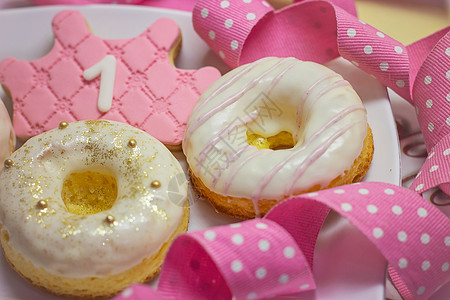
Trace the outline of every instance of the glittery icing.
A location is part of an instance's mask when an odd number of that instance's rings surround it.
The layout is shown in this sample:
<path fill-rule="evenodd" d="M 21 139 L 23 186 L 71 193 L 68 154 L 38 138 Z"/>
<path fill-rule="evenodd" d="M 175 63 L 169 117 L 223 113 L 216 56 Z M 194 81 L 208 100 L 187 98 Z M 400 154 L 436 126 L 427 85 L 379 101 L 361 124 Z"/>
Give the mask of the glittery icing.
<path fill-rule="evenodd" d="M 179 163 L 164 145 L 146 133 L 127 124 L 112 121 L 96 120 L 70 123 L 64 130 L 57 128 L 30 139 L 11 156 L 15 166 L 5 170 L 0 176 L 0 219 L 2 230 L 8 232 L 12 247 L 35 265 L 43 268 L 53 274 L 76 278 L 90 276 L 101 277 L 119 273 L 141 262 L 143 258 L 154 254 L 178 226 L 183 214 L 184 208 L 173 203 L 168 196 L 169 180 L 183 172 Z M 61 196 L 64 182 L 72 173 L 94 172 L 112 175 L 117 183 L 117 196 L 112 206 L 99 212 L 88 214 L 75 214 L 68 210 Z M 187 184 L 179 186 L 179 193 L 187 198 Z M 150 187 L 155 177 L 162 184 L 158 190 Z M 132 139 L 137 142 L 134 148 L 128 147 L 128 142 Z"/>

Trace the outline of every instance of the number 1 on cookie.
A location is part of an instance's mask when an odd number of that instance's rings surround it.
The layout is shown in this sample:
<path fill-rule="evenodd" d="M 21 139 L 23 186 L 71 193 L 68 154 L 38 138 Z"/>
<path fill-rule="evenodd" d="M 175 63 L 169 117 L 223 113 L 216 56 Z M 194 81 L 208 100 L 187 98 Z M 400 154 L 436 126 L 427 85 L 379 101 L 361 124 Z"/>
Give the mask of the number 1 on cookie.
<path fill-rule="evenodd" d="M 94 65 L 83 72 L 83 76 L 85 80 L 91 80 L 101 75 L 98 102 L 97 106 L 99 111 L 103 112 L 107 112 L 111 108 L 113 96 L 114 85 L 115 81 L 116 65 L 116 58 L 112 55 L 106 55 L 104 58 Z"/>

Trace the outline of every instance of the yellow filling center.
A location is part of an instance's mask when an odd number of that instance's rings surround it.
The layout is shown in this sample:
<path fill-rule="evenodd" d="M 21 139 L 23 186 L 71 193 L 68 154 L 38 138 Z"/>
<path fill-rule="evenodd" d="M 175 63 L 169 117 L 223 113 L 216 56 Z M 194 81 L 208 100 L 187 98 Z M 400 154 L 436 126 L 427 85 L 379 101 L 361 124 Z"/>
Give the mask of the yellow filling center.
<path fill-rule="evenodd" d="M 74 172 L 64 181 L 62 191 L 62 198 L 69 212 L 80 215 L 94 214 L 111 208 L 113 205 L 117 197 L 117 183 L 114 176 L 92 171 L 86 171 L 82 172 Z"/>
<path fill-rule="evenodd" d="M 257 134 L 249 134 L 247 130 L 247 140 L 248 144 L 256 147 L 259 149 L 270 149 L 274 150 L 287 149 L 294 147 L 294 140 L 292 134 L 288 132 L 283 131 L 273 136 L 267 138 Z"/>

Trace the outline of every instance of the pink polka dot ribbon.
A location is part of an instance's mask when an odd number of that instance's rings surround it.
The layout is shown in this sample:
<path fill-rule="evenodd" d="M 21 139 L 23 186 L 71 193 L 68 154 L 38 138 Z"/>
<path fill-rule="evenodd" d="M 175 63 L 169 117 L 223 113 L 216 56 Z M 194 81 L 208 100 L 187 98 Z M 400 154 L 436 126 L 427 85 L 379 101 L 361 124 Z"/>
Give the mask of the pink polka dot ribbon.
<path fill-rule="evenodd" d="M 145 0 L 32 0 L 30 1 L 38 5 L 74 5 L 95 4 L 108 4 L 112 3 L 119 4 L 139 4 L 143 2 Z"/>
<path fill-rule="evenodd" d="M 416 193 L 408 189 L 384 183 L 365 182 L 298 196 L 282 202 L 271 210 L 263 219 L 257 219 L 185 234 L 177 238 L 169 250 L 163 266 L 157 292 L 148 287 L 134 286 L 125 290 L 115 299 L 144 299 L 144 295 L 152 295 L 153 299 L 263 299 L 279 295 L 299 292 L 313 289 L 315 285 L 312 275 L 313 255 L 318 234 L 328 213 L 332 209 L 346 218 L 365 235 L 377 247 L 391 265 L 391 271 L 402 283 L 404 299 L 425 299 L 450 280 L 450 220 L 440 211 Z"/>

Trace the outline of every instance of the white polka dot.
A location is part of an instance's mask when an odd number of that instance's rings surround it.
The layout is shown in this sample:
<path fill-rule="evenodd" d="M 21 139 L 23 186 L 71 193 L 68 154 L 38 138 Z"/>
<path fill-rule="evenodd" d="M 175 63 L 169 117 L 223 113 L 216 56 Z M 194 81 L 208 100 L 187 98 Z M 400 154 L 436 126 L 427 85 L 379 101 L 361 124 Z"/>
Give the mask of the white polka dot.
<path fill-rule="evenodd" d="M 312 193 L 308 193 L 307 196 L 312 197 L 314 197 L 318 195 L 318 193 L 316 192 L 310 192 Z"/>
<path fill-rule="evenodd" d="M 450 101 L 450 94 L 449 92 L 446 96 L 446 99 L 449 103 Z"/>
<path fill-rule="evenodd" d="M 267 270 L 263 267 L 258 268 L 255 272 L 255 274 L 256 278 L 261 279 L 265 278 L 266 274 L 267 276 Z"/>
<path fill-rule="evenodd" d="M 449 79 L 450 79 L 450 71 L 449 69 L 446 73 L 446 78 Z"/>
<path fill-rule="evenodd" d="M 251 0 L 243 0 L 244 3 L 251 3 Z"/>
<path fill-rule="evenodd" d="M 236 50 L 237 49 L 239 45 L 237 40 L 233 40 L 230 44 L 230 46 L 232 50 Z"/>
<path fill-rule="evenodd" d="M 293 247 L 287 246 L 289 247 L 285 247 L 283 251 L 283 256 L 284 254 L 285 258 L 288 258 L 289 259 L 294 257 L 295 253 L 295 251 Z"/>
<path fill-rule="evenodd" d="M 221 50 L 219 51 L 219 55 L 223 60 L 225 57 L 225 55 L 223 51 Z"/>
<path fill-rule="evenodd" d="M 268 251 L 270 247 L 270 243 L 269 241 L 265 239 L 261 239 L 258 243 L 258 246 L 260 250 L 264 252 Z"/>
<path fill-rule="evenodd" d="M 249 20 L 254 20 L 256 17 L 257 16 L 253 13 L 249 13 L 246 15 L 246 19 Z"/>
<path fill-rule="evenodd" d="M 215 232 L 211 230 L 208 230 L 204 232 L 204 235 L 205 239 L 210 240 L 208 241 L 212 241 L 216 238 L 216 234 Z"/>
<path fill-rule="evenodd" d="M 417 211 L 418 216 L 423 218 L 427 217 L 427 210 L 424 208 L 419 208 Z"/>
<path fill-rule="evenodd" d="M 214 31 L 210 30 L 208 34 L 210 39 L 213 40 L 214 40 L 216 35 Z"/>
<path fill-rule="evenodd" d="M 122 292 L 121 296 L 124 298 L 127 298 L 133 295 L 133 289 L 131 288 L 127 288 Z"/>
<path fill-rule="evenodd" d="M 389 66 L 388 62 L 381 62 L 379 66 L 382 71 L 387 71 L 389 67 Z"/>
<path fill-rule="evenodd" d="M 267 224 L 263 223 L 257 223 L 255 226 L 256 228 L 261 229 L 266 229 L 268 228 Z"/>
<path fill-rule="evenodd" d="M 242 224 L 240 223 L 235 223 L 228 225 L 232 228 L 237 228 L 241 227 Z"/>
<path fill-rule="evenodd" d="M 450 236 L 446 236 L 448 237 L 445 237 L 444 242 L 446 246 L 450 246 Z"/>
<path fill-rule="evenodd" d="M 382 229 L 377 227 L 378 228 L 374 228 L 373 231 L 373 236 L 378 239 L 383 237 L 384 232 L 383 231 Z"/>
<path fill-rule="evenodd" d="M 423 189 L 424 185 L 425 184 L 420 184 L 415 188 L 415 192 L 416 190 L 417 192 Z"/>
<path fill-rule="evenodd" d="M 422 243 L 424 244 L 428 244 L 430 241 L 430 236 L 427 234 L 425 233 L 421 235 L 421 239 L 420 237 Z"/>
<path fill-rule="evenodd" d="M 338 189 L 334 190 L 334 193 L 337 194 L 344 194 L 345 192 L 345 190 L 341 189 Z"/>
<path fill-rule="evenodd" d="M 227 29 L 228 28 L 232 27 L 233 23 L 233 20 L 231 19 L 227 19 L 226 21 L 225 19 L 224 25 Z"/>
<path fill-rule="evenodd" d="M 201 11 L 201 15 L 204 19 L 205 18 L 208 16 L 209 12 L 209 10 L 205 8 L 204 7 Z"/>
<path fill-rule="evenodd" d="M 372 46 L 368 45 L 364 47 L 364 53 L 367 54 L 371 54 L 373 53 L 373 49 Z"/>
<path fill-rule="evenodd" d="M 398 266 L 402 269 L 406 268 L 408 264 L 408 262 L 406 258 L 400 258 L 398 262 Z"/>
<path fill-rule="evenodd" d="M 432 80 L 431 76 L 426 76 L 424 79 L 424 83 L 427 85 L 429 85 L 430 84 Z"/>
<path fill-rule="evenodd" d="M 349 28 L 347 31 L 347 35 L 350 37 L 355 37 L 356 35 L 356 30 L 353 28 Z"/>
<path fill-rule="evenodd" d="M 360 189 L 358 190 L 359 194 L 365 195 L 369 194 L 369 190 L 365 189 Z"/>
<path fill-rule="evenodd" d="M 255 292 L 251 292 L 253 293 L 249 293 L 247 296 L 247 299 L 250 300 L 256 299 L 257 298 L 257 294 Z"/>
<path fill-rule="evenodd" d="M 378 37 L 384 38 L 385 36 L 382 32 L 378 32 L 376 33 Z"/>
<path fill-rule="evenodd" d="M 445 54 L 448 56 L 450 56 L 450 47 L 448 47 L 447 49 L 446 47 Z"/>
<path fill-rule="evenodd" d="M 270 7 L 270 4 L 268 2 L 264 1 L 263 0 L 262 4 L 267 7 Z"/>
<path fill-rule="evenodd" d="M 226 8 L 229 7 L 230 4 L 229 1 L 222 1 L 220 4 L 220 5 L 222 8 Z"/>
<path fill-rule="evenodd" d="M 384 193 L 389 195 L 393 195 L 395 192 L 395 191 L 389 188 L 388 188 L 384 190 Z"/>
<path fill-rule="evenodd" d="M 372 214 L 374 214 L 378 212 L 378 208 L 374 205 L 370 204 L 372 205 L 368 205 L 367 207 L 367 211 Z"/>
<path fill-rule="evenodd" d="M 244 241 L 244 240 L 243 236 L 240 234 L 236 234 L 232 236 L 232 240 L 233 244 L 238 245 L 242 245 Z"/>
<path fill-rule="evenodd" d="M 431 108 L 433 104 L 433 101 L 430 99 L 429 98 L 426 102 L 426 104 L 427 108 Z"/>
<path fill-rule="evenodd" d="M 439 168 L 438 165 L 435 165 L 431 167 L 429 171 L 430 173 L 435 171 Z"/>
<path fill-rule="evenodd" d="M 400 231 L 399 233 L 398 231 L 397 237 L 399 241 L 404 242 L 407 240 L 407 235 L 404 231 Z"/>
<path fill-rule="evenodd" d="M 303 290 L 307 289 L 311 286 L 308 284 L 304 284 L 300 286 L 300 289 Z"/>
<path fill-rule="evenodd" d="M 429 261 L 423 261 L 421 267 L 423 271 L 425 271 L 429 269 L 431 265 Z"/>
<path fill-rule="evenodd" d="M 403 212 L 401 207 L 397 205 L 396 205 L 392 207 L 392 212 L 397 215 L 401 215 L 402 213 Z"/>
<path fill-rule="evenodd" d="M 239 260 L 234 260 L 233 262 L 232 260 L 231 266 L 231 270 L 236 273 L 237 273 L 241 271 L 242 271 L 243 267 L 242 262 Z"/>
<path fill-rule="evenodd" d="M 278 281 L 280 284 L 284 284 L 288 282 L 289 280 L 289 276 L 287 274 L 283 274 L 279 277 Z"/>
<path fill-rule="evenodd" d="M 347 212 L 352 210 L 352 205 L 348 203 L 342 203 L 341 206 L 342 210 L 346 212 Z"/>
<path fill-rule="evenodd" d="M 405 86 L 405 82 L 402 80 L 397 80 L 396 83 L 397 86 L 401 88 L 403 88 Z"/>
<path fill-rule="evenodd" d="M 402 54 L 403 52 L 403 48 L 399 46 L 395 46 L 394 49 L 397 54 Z"/>
<path fill-rule="evenodd" d="M 443 155 L 446 156 L 450 154 L 450 148 L 449 148 L 445 150 L 444 149 Z"/>
<path fill-rule="evenodd" d="M 417 294 L 420 295 L 422 295 L 425 291 L 425 287 L 424 286 L 420 286 L 417 290 Z"/>
<path fill-rule="evenodd" d="M 444 272 L 448 271 L 450 266 L 448 262 L 446 262 L 442 265 L 441 270 Z"/>
<path fill-rule="evenodd" d="M 431 133 L 434 129 L 434 124 L 430 122 L 427 127 L 428 127 L 428 129 Z"/>
<path fill-rule="evenodd" d="M 355 61 L 351 61 L 352 64 L 358 67 L 359 65 L 359 63 Z"/>
<path fill-rule="evenodd" d="M 432 158 L 435 154 L 435 152 L 431 152 L 427 157 L 427 159 L 428 159 Z"/>

